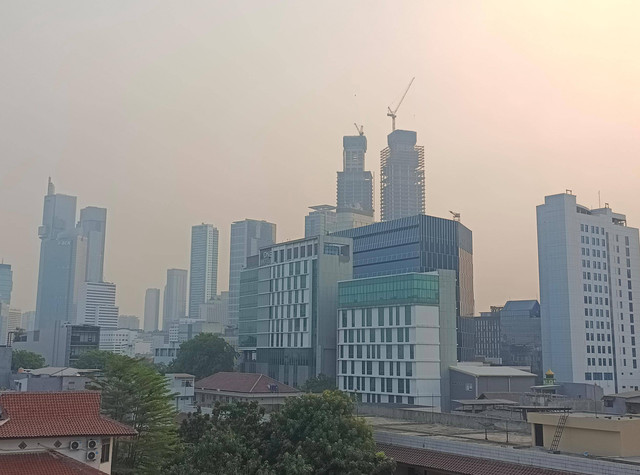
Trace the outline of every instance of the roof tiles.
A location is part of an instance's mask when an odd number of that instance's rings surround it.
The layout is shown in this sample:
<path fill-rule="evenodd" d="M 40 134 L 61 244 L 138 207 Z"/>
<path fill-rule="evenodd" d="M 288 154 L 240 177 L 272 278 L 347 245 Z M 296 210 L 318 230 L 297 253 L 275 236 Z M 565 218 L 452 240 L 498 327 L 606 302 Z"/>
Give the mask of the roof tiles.
<path fill-rule="evenodd" d="M 44 452 L 11 454 L 0 454 L 0 474 L 5 475 L 96 475 L 104 473 L 98 469 L 53 451 L 42 451 Z"/>

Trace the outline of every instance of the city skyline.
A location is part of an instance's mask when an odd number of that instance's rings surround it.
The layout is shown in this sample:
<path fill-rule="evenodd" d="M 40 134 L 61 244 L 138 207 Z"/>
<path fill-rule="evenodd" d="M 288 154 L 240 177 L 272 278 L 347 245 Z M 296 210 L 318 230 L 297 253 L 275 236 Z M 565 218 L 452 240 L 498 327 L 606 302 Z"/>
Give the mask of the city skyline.
<path fill-rule="evenodd" d="M 288 13 L 336 21 L 331 9 L 297 5 L 264 6 L 258 23 L 242 7 L 200 7 L 178 13 L 193 32 L 184 31 L 161 7 L 150 16 L 146 3 L 127 7 L 123 13 L 105 7 L 99 18 L 88 11 L 77 12 L 82 21 L 67 21 L 70 11 L 49 5 L 31 14 L 56 17 L 38 32 L 38 42 L 25 40 L 36 31 L 19 10 L 10 6 L 0 23 L 21 48 L 0 53 L 7 66 L 6 118 L 0 120 L 7 133 L 0 150 L 7 164 L 0 179 L 0 202 L 21 204 L 19 210 L 3 205 L 0 219 L 12 232 L 0 236 L 0 254 L 14 271 L 12 303 L 25 311 L 35 310 L 38 264 L 38 238 L 44 181 L 50 174 L 61 192 L 79 197 L 78 210 L 92 203 L 109 210 L 109 232 L 106 237 L 105 279 L 118 283 L 118 303 L 123 313 L 142 315 L 142 294 L 147 287 L 163 287 L 166 268 L 188 268 L 190 226 L 195 222 L 215 222 L 220 231 L 219 291 L 227 289 L 230 224 L 247 217 L 277 223 L 281 241 L 303 237 L 303 218 L 309 205 L 334 202 L 336 171 L 341 169 L 341 137 L 354 132 L 352 122 L 364 123 L 369 152 L 365 169 L 375 171 L 376 218 L 379 214 L 378 151 L 384 148 L 390 127 L 385 108 L 396 101 L 409 77 L 417 77 L 398 114 L 397 128 L 416 131 L 427 158 L 427 214 L 448 218 L 450 210 L 462 213 L 462 223 L 474 231 L 475 308 L 479 311 L 505 299 L 538 298 L 535 209 L 544 196 L 570 189 L 591 209 L 606 203 L 625 211 L 631 227 L 640 225 L 640 203 L 637 199 L 639 106 L 635 88 L 640 76 L 626 42 L 638 37 L 631 23 L 633 4 L 625 10 L 573 3 L 573 15 L 551 13 L 533 4 L 519 7 L 406 3 L 405 11 L 384 5 L 362 8 L 354 1 L 331 32 L 310 35 L 307 23 L 291 24 L 280 18 Z M 214 55 L 239 83 L 215 76 L 200 61 L 203 53 L 227 34 L 236 40 L 236 29 L 260 36 L 265 29 L 280 30 L 252 53 L 254 37 L 239 41 L 232 56 L 216 49 Z M 120 24 L 126 14 L 142 19 L 149 43 L 128 27 L 113 42 L 113 24 Z M 388 20 L 403 34 L 384 42 L 371 36 L 372 25 L 381 25 Z M 42 64 L 39 76 L 26 81 L 20 72 L 32 62 Z M 513 17 L 537 30 L 545 29 L 545 38 L 514 27 Z M 366 54 L 339 53 L 346 45 L 363 46 L 373 41 Z M 294 68 L 287 56 L 276 53 L 281 47 L 296 59 L 295 75 L 290 81 L 282 71 Z M 48 95 L 51 87 L 80 92 L 64 99 Z M 139 42 L 148 60 L 126 50 L 127 45 Z M 254 66 L 263 72 L 260 83 L 243 73 Z M 63 60 L 55 44 L 74 44 Z M 42 102 L 43 115 L 33 116 L 34 100 Z M 273 181 L 286 178 L 288 186 L 277 190 Z M 100 54 L 86 62 L 88 47 Z M 231 25 L 211 33 L 218 21 Z M 106 70 L 121 71 L 117 81 Z M 250 136 L 248 148 L 236 146 Z M 402 48 L 413 37 L 414 48 Z M 150 43 L 166 37 L 158 48 Z M 336 62 L 328 69 L 325 56 Z M 295 34 L 298 46 L 287 40 Z M 224 120 L 218 110 L 230 111 Z M 234 190 L 240 199 L 228 200 Z"/>

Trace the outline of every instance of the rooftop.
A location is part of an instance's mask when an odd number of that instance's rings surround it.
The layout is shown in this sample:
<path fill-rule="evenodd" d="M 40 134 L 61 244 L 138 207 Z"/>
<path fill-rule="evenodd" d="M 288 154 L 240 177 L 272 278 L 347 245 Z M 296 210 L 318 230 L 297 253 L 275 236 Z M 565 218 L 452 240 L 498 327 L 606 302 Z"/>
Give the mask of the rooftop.
<path fill-rule="evenodd" d="M 130 427 L 110 419 L 100 414 L 100 405 L 101 397 L 98 392 L 86 391 L 69 391 L 65 392 L 10 392 L 0 393 L 0 439 L 70 436 L 97 436 L 101 435 L 120 436 L 135 436 L 137 432 Z"/>
<path fill-rule="evenodd" d="M 51 376 L 55 377 L 70 376 L 82 376 L 91 373 L 100 371 L 96 369 L 79 369 L 71 367 L 45 367 L 38 369 L 25 369 L 22 373 L 30 374 L 36 376 Z"/>
<path fill-rule="evenodd" d="M 88 465 L 51 450 L 46 451 L 27 453 L 0 454 L 0 465 L 2 468 L 1 474 L 5 475 L 72 475 L 93 475 L 104 474 L 101 471 Z"/>
<path fill-rule="evenodd" d="M 265 375 L 257 373 L 220 372 L 195 382 L 194 389 L 199 389 L 240 393 L 260 394 L 275 393 L 296 393 L 300 391 Z M 278 390 L 271 390 L 274 386 Z"/>
<path fill-rule="evenodd" d="M 535 374 L 517 369 L 512 367 L 504 366 L 489 366 L 467 365 L 458 365 L 456 366 L 450 366 L 450 370 L 456 371 L 473 376 L 518 377 L 536 377 Z"/>
<path fill-rule="evenodd" d="M 640 397 L 640 391 L 627 391 L 629 392 L 625 392 L 614 394 L 605 395 L 604 397 L 607 398 L 616 398 L 629 399 L 633 398 Z"/>

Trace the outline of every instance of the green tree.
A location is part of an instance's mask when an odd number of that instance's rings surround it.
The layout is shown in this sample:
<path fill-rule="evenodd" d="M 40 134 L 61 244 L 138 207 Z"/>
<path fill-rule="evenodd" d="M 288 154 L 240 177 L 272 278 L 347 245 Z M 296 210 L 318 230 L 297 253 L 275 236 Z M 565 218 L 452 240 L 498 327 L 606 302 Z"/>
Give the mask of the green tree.
<path fill-rule="evenodd" d="M 311 393 L 321 393 L 326 390 L 333 390 L 337 389 L 334 377 L 330 377 L 324 374 L 318 374 L 320 375 L 307 379 L 305 382 L 300 388 L 301 391 Z"/>
<path fill-rule="evenodd" d="M 24 350 L 13 350 L 12 353 L 11 371 L 17 371 L 21 368 L 26 369 L 37 369 L 41 368 L 45 366 L 45 361 L 44 357 L 39 354 L 30 351 Z"/>
<path fill-rule="evenodd" d="M 295 455 L 303 460 L 313 470 L 306 473 L 323 474 L 392 474 L 395 470 L 395 462 L 380 452 L 376 452 L 376 447 L 371 430 L 364 419 L 354 416 L 354 404 L 351 398 L 341 391 L 325 391 L 321 394 L 290 398 L 280 411 L 272 415 L 273 432 L 270 439 L 270 451 L 276 472 L 283 473 L 291 463 L 291 457 Z"/>
<path fill-rule="evenodd" d="M 172 466 L 164 473 L 175 475 L 211 475 L 234 474 L 260 475 L 273 474 L 297 475 L 312 474 L 392 474 L 395 469 L 395 462 L 376 450 L 371 430 L 363 419 L 353 416 L 353 401 L 346 395 L 338 391 L 326 391 L 319 395 L 307 395 L 296 398 L 289 398 L 280 412 L 272 414 L 269 419 L 264 417 L 264 411 L 254 403 L 239 403 L 215 405 L 212 415 L 193 415 L 183 422 L 179 432 L 184 446 Z"/>
<path fill-rule="evenodd" d="M 198 380 L 215 373 L 223 371 L 233 371 L 236 354 L 235 350 L 220 336 L 208 333 L 203 333 L 198 335 L 194 338 L 181 344 L 178 356 L 169 366 L 169 372 L 180 372 L 192 374 Z"/>
<path fill-rule="evenodd" d="M 79 369 L 97 369 L 104 370 L 106 367 L 109 359 L 114 356 L 114 353 L 106 351 L 98 350 L 91 350 L 80 355 L 74 366 Z"/>
<path fill-rule="evenodd" d="M 102 411 L 113 419 L 132 427 L 139 433 L 136 437 L 119 439 L 114 447 L 113 458 L 113 474 L 156 474 L 167 461 L 169 456 L 176 448 L 177 438 L 172 394 L 166 385 L 166 380 L 148 364 L 141 360 L 113 354 L 107 358 L 103 376 L 94 384 L 102 393 Z"/>

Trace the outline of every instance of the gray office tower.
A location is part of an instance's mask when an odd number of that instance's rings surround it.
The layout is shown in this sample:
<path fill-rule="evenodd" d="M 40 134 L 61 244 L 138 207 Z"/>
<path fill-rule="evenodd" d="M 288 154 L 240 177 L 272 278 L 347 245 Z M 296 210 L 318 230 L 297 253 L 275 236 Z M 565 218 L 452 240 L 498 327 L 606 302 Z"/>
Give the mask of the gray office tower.
<path fill-rule="evenodd" d="M 251 256 L 257 255 L 260 248 L 274 244 L 276 240 L 276 225 L 266 221 L 261 221 L 248 219 L 232 223 L 230 235 L 230 254 L 229 277 L 229 301 L 228 324 L 237 328 L 238 322 L 240 288 L 240 272 L 246 265 L 246 259 Z"/>
<path fill-rule="evenodd" d="M 424 147 L 416 145 L 417 139 L 417 132 L 402 130 L 394 130 L 388 137 L 388 146 L 381 151 L 381 221 L 388 221 L 425 213 L 425 182 L 424 159 Z"/>
<path fill-rule="evenodd" d="M 337 204 L 338 212 L 354 212 L 368 216 L 373 218 L 373 177 L 371 171 L 364 171 L 365 161 L 365 155 L 367 148 L 367 143 L 366 136 L 362 135 L 358 136 L 343 136 L 343 171 L 337 172 Z"/>
<path fill-rule="evenodd" d="M 75 315 L 77 298 L 79 287 L 85 280 L 86 270 L 87 238 L 78 234 L 75 227 L 76 207 L 76 197 L 55 193 L 55 187 L 49 178 L 47 195 L 44 200 L 43 220 L 38 232 L 41 242 L 36 308 L 36 328 L 41 329 L 54 327 L 56 321 L 72 321 Z"/>
<path fill-rule="evenodd" d="M 188 274 L 187 270 L 181 269 L 167 269 L 167 280 L 164 291 L 163 314 L 163 330 L 168 331 L 171 322 L 186 317 L 187 287 L 187 278 Z"/>
<path fill-rule="evenodd" d="M 218 255 L 219 231 L 212 224 L 204 224 L 192 226 L 190 273 L 189 298 L 189 318 L 199 318 L 200 310 L 200 305 L 216 297 L 217 293 Z"/>
<path fill-rule="evenodd" d="M 12 279 L 12 272 L 11 265 L 2 263 L 0 265 L 0 302 L 10 306 L 12 287 L 13 286 Z"/>
<path fill-rule="evenodd" d="M 107 212 L 106 208 L 92 207 L 88 207 L 80 210 L 80 220 L 78 224 L 78 228 L 81 234 L 87 238 L 87 256 L 86 281 L 91 282 L 103 282 L 103 276 L 105 245 L 106 222 Z"/>
<path fill-rule="evenodd" d="M 462 324 L 458 322 L 458 357 L 459 361 L 473 360 L 474 352 L 473 341 L 465 338 L 466 332 L 460 331 L 469 317 L 474 315 L 473 264 L 472 232 L 458 221 L 423 215 L 415 216 L 377 223 L 335 233 L 332 235 L 353 238 L 353 275 L 355 279 L 413 272 L 430 272 L 442 269 L 454 270 L 456 274 L 456 315 L 462 318 Z M 473 335 L 473 326 L 471 321 L 468 331 Z"/>
<path fill-rule="evenodd" d="M 158 331 L 159 327 L 159 314 L 160 294 L 160 290 L 155 288 L 148 288 L 145 293 L 144 316 L 144 320 L 143 327 L 145 332 L 151 332 Z"/>

